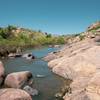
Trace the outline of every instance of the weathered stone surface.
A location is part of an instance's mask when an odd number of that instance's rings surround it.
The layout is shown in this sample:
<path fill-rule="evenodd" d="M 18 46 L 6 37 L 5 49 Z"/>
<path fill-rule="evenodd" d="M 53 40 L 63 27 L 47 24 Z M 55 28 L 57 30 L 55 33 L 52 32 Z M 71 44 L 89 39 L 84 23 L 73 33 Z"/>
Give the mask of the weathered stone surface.
<path fill-rule="evenodd" d="M 5 70 L 2 62 L 0 60 L 0 76 L 4 75 L 4 72 Z"/>
<path fill-rule="evenodd" d="M 5 89 L 0 89 L 0 100 L 32 100 L 31 96 L 26 92 L 22 90 L 18 89 L 9 88 Z"/>
<path fill-rule="evenodd" d="M 50 53 L 42 59 L 44 59 L 44 60 L 49 62 L 50 61 L 57 58 L 58 57 L 54 54 L 56 53 L 51 52 L 53 53 Z"/>
<path fill-rule="evenodd" d="M 94 92 L 91 91 L 91 92 L 84 89 L 80 89 L 80 90 L 73 91 L 72 94 L 68 94 L 66 93 L 67 94 L 63 97 L 64 99 L 65 100 L 100 100 L 100 95 L 98 93 Z"/>
<path fill-rule="evenodd" d="M 99 69 L 100 68 L 99 64 L 100 66 L 99 56 L 100 46 L 95 43 L 92 41 L 83 41 L 80 43 L 75 43 L 70 46 L 69 45 L 67 49 L 67 47 L 63 49 L 59 52 L 59 58 L 58 55 L 57 56 L 58 58 L 50 61 L 48 64 L 49 67 L 52 68 L 53 72 L 66 78 L 69 77 L 69 78 L 71 77 L 72 78 L 79 74 L 79 75 L 88 76 L 90 73 L 90 75 L 96 71 L 96 69 Z M 60 57 L 61 56 L 63 57 Z"/>
<path fill-rule="evenodd" d="M 57 74 L 62 76 L 66 78 L 70 78 L 72 79 L 78 76 L 88 76 L 93 74 L 94 72 L 95 74 L 97 63 L 97 62 L 99 63 L 99 60 L 96 60 L 96 59 L 97 55 L 98 56 L 95 51 L 97 50 L 96 48 L 98 47 L 93 47 L 95 48 L 90 48 L 92 53 L 92 55 L 89 53 L 89 51 L 82 53 L 77 54 L 73 56 L 69 57 L 64 56 L 64 57 L 57 59 L 54 60 L 50 62 L 49 62 L 48 66 L 49 65 L 51 69 L 52 67 L 53 72 L 55 72 Z M 99 48 L 97 52 L 99 52 L 100 48 Z M 96 56 L 96 57 L 94 57 L 92 56 Z M 90 57 L 87 56 L 89 55 Z M 98 65 L 99 68 L 99 64 Z M 94 52 L 94 55 L 93 54 Z"/>
<path fill-rule="evenodd" d="M 93 76 L 89 77 L 78 77 L 75 79 L 73 81 L 70 86 L 72 91 L 74 91 L 84 89 L 88 86 L 88 83 L 92 77 Z"/>
<path fill-rule="evenodd" d="M 0 85 L 1 85 L 4 79 L 5 70 L 2 62 L 0 60 Z"/>
<path fill-rule="evenodd" d="M 99 90 L 98 86 L 96 87 L 97 86 L 92 86 L 90 85 L 90 81 L 91 79 L 93 83 L 93 79 L 95 81 L 92 77 L 94 76 L 91 77 L 79 77 L 73 80 L 72 84 L 70 85 L 72 92 L 72 94 L 66 93 L 65 97 L 64 95 L 64 100 L 99 100 L 100 99 L 100 95 L 98 94 L 97 90 Z"/>
<path fill-rule="evenodd" d="M 32 76 L 31 72 L 27 71 L 22 71 L 24 72 L 16 72 L 8 74 L 6 78 L 4 84 L 5 82 L 5 86 L 13 88 L 20 88 L 26 83 L 27 83 Z"/>
<path fill-rule="evenodd" d="M 75 91 L 70 95 L 66 94 L 63 98 L 65 99 L 63 100 L 100 100 L 100 95 L 99 95 L 95 93 L 91 93 L 84 90 L 77 90 L 79 91 Z"/>
<path fill-rule="evenodd" d="M 60 65 L 55 66 L 52 70 L 53 72 L 64 77 L 65 78 L 73 79 L 77 77 L 90 76 L 95 73 L 96 69 L 95 65 L 93 65 L 84 61 L 84 60 L 77 59 L 78 60 L 81 62 L 77 62 L 75 57 L 73 60 L 73 58 L 71 59 L 65 59 L 68 61 L 58 64 Z M 62 66 L 64 67 L 59 67 Z M 71 62 L 72 60 L 72 64 Z M 74 61 L 76 62 L 73 62 Z M 85 65 L 86 64 L 88 65 Z"/>
<path fill-rule="evenodd" d="M 8 57 L 10 58 L 21 57 L 22 55 L 21 54 L 13 53 L 9 53 Z"/>
<path fill-rule="evenodd" d="M 68 78 L 73 80 L 73 81 L 70 86 L 71 90 L 71 93 L 66 93 L 65 97 L 64 95 L 64 100 L 100 100 L 100 81 L 99 83 L 100 77 L 100 47 L 98 42 L 99 38 L 96 37 L 95 39 L 89 39 L 78 42 L 77 43 L 73 43 L 69 45 L 64 47 L 59 53 L 53 55 L 57 56 L 56 57 L 50 61 L 49 60 L 48 66 L 51 68 L 53 72 L 67 79 Z"/>
<path fill-rule="evenodd" d="M 100 95 L 100 72 L 97 72 L 91 79 L 88 84 L 88 85 L 86 89 L 87 91 L 92 93 L 96 93 Z"/>
<path fill-rule="evenodd" d="M 28 93 L 33 96 L 38 95 L 38 90 L 35 89 L 27 85 L 27 87 L 26 85 L 23 89 Z"/>

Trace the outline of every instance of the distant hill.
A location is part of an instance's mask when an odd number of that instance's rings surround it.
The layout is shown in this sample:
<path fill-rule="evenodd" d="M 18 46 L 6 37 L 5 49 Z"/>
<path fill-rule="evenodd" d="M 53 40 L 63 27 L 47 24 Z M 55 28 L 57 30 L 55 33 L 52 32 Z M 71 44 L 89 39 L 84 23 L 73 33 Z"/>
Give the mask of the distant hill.
<path fill-rule="evenodd" d="M 100 36 L 100 21 L 98 21 L 94 23 L 89 26 L 86 30 L 86 31 L 81 33 L 75 34 L 70 35 L 68 39 L 67 40 L 68 43 L 71 43 L 80 41 L 85 39 L 92 38 L 90 39 L 97 37 L 95 36 Z"/>
<path fill-rule="evenodd" d="M 36 37 L 45 36 L 45 34 L 40 31 L 36 31 L 28 29 L 18 27 L 10 25 L 6 26 L 8 27 L 2 28 L 1 26 L 0 31 L 0 37 L 5 39 L 9 39 L 13 38 L 17 37 L 16 38 L 20 36 L 20 35 L 24 35 L 24 36 L 32 38 Z"/>
<path fill-rule="evenodd" d="M 64 36 L 53 36 L 53 35 L 46 32 L 44 33 L 39 30 L 40 31 L 36 31 L 24 28 L 17 27 L 15 26 L 9 25 L 6 27 L 0 27 L 0 53 L 1 53 L 0 55 L 7 54 L 9 52 L 15 52 L 17 48 L 21 47 L 20 48 L 32 47 L 36 47 L 46 45 L 51 45 L 60 44 L 64 44 L 65 42 Z"/>
<path fill-rule="evenodd" d="M 17 27 L 15 26 L 9 25 L 6 27 L 0 27 L 0 52 L 7 51 L 5 52 L 15 51 L 17 47 L 18 48 L 33 47 L 47 45 L 63 44 L 69 44 L 75 42 L 82 41 L 82 40 L 90 38 L 91 39 L 97 37 L 95 36 L 100 36 L 100 21 L 99 21 L 95 23 L 94 23 L 87 28 L 85 32 L 80 33 L 76 34 L 65 35 L 59 36 L 57 34 L 57 36 L 44 32 L 46 33 L 41 32 L 40 30 L 38 31 L 28 29 L 24 28 Z M 2 53 L 5 54 L 7 53 Z"/>

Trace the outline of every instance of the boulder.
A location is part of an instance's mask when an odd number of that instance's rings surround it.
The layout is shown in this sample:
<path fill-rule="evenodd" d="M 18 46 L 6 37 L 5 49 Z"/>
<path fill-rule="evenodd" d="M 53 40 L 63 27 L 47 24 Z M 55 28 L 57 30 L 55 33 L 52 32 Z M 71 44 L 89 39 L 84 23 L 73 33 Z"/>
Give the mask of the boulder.
<path fill-rule="evenodd" d="M 0 85 L 1 85 L 4 79 L 5 70 L 2 62 L 0 60 Z"/>
<path fill-rule="evenodd" d="M 10 88 L 6 88 L 8 89 L 0 89 L 0 100 L 32 100 L 31 96 L 26 92 L 23 90 Z"/>
<path fill-rule="evenodd" d="M 95 42 L 100 43 L 100 36 L 96 36 L 94 40 Z M 100 44 L 99 43 L 99 45 L 100 45 Z"/>
<path fill-rule="evenodd" d="M 15 57 L 15 53 L 9 53 L 8 57 L 11 58 Z"/>
<path fill-rule="evenodd" d="M 22 72 L 16 72 L 8 74 L 6 78 L 4 83 L 5 85 L 6 86 L 12 88 L 21 88 L 24 84 L 28 84 L 28 83 L 30 79 L 31 77 L 32 79 L 32 73 L 28 71 L 24 71 Z"/>
<path fill-rule="evenodd" d="M 22 55 L 21 54 L 13 53 L 9 53 L 8 57 L 10 58 L 21 57 Z"/>
<path fill-rule="evenodd" d="M 21 57 L 28 59 L 26 60 L 35 59 L 35 56 L 31 53 L 27 54 L 25 54 Z"/>

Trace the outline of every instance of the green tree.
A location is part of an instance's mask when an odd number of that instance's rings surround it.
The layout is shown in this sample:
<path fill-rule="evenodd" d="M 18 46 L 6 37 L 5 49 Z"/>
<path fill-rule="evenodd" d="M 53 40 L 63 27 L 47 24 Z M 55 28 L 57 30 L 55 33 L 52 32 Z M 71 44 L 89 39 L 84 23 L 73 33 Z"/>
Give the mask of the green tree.
<path fill-rule="evenodd" d="M 51 38 L 52 36 L 52 35 L 47 33 L 46 36 L 46 38 Z"/>

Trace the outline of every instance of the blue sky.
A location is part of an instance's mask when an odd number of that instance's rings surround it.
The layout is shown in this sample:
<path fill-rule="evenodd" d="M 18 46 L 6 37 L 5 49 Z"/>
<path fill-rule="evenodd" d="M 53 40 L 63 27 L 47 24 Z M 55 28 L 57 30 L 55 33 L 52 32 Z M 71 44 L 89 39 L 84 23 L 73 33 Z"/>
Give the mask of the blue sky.
<path fill-rule="evenodd" d="M 92 23 L 98 20 L 100 20 L 100 0 L 0 0 L 0 26 L 7 26 L 8 24 L 12 25 L 16 25 L 19 26 L 36 30 L 42 30 L 43 32 L 47 32 L 55 34 L 62 34 L 77 33 L 85 31 L 88 26 Z"/>

